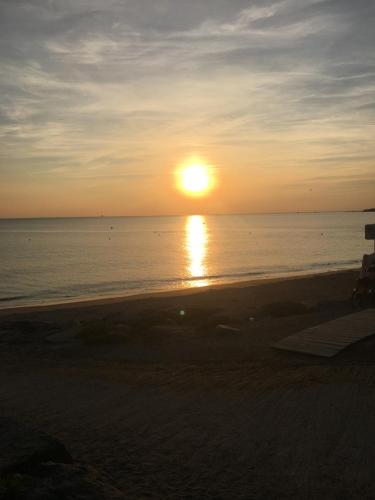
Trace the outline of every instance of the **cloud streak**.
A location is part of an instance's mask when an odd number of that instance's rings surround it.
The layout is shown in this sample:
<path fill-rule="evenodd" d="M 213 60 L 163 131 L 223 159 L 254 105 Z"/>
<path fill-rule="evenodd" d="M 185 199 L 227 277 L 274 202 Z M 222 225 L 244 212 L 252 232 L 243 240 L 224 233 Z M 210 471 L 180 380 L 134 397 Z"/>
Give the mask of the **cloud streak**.
<path fill-rule="evenodd" d="M 96 162 L 98 178 L 116 176 L 118 166 L 100 159 L 138 158 L 134 161 L 124 161 L 119 177 L 137 176 L 139 168 L 153 176 L 153 168 L 162 170 L 195 148 L 216 161 L 220 158 L 232 158 L 225 168 L 251 171 L 249 155 L 263 168 L 283 169 L 288 164 L 299 176 L 302 169 L 326 169 L 342 164 L 355 166 L 357 160 L 373 164 L 375 149 L 373 142 L 375 110 L 375 36 L 373 28 L 375 5 L 372 0 L 286 0 L 274 1 L 174 0 L 141 0 L 125 2 L 97 0 L 33 0 L 0 0 L 0 138 L 1 142 L 0 167 L 4 179 L 39 176 L 38 172 L 52 172 L 56 178 L 73 179 L 95 176 L 88 166 Z"/>

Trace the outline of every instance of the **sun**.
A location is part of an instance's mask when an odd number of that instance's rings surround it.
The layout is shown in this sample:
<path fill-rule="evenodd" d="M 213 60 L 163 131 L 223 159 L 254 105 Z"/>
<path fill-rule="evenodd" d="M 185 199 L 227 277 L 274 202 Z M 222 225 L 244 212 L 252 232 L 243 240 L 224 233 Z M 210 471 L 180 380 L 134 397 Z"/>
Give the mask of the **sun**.
<path fill-rule="evenodd" d="M 212 189 L 214 182 L 213 176 L 209 167 L 202 162 L 198 161 L 193 161 L 185 164 L 180 167 L 177 172 L 178 184 L 179 189 L 184 193 L 190 196 L 204 196 Z"/>
<path fill-rule="evenodd" d="M 209 184 L 209 176 L 207 168 L 205 166 L 198 164 L 193 164 L 184 168 L 181 173 L 181 181 L 184 191 L 195 194 L 200 193 L 207 191 Z"/>

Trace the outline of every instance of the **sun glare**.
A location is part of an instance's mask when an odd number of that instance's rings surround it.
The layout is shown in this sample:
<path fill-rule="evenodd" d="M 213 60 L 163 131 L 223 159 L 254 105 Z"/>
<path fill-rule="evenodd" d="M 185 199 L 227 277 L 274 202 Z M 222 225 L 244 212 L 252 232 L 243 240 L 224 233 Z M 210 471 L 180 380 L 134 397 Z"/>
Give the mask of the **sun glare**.
<path fill-rule="evenodd" d="M 184 165 L 177 171 L 178 181 L 178 186 L 181 191 L 190 196 L 203 196 L 211 190 L 213 186 L 213 177 L 208 166 L 200 162 L 191 162 Z"/>
<path fill-rule="evenodd" d="M 192 278 L 190 286 L 198 287 L 208 285 L 208 281 L 204 278 L 207 274 L 206 259 L 208 240 L 208 234 L 206 220 L 203 216 L 197 215 L 192 216 L 188 216 L 186 220 L 185 231 L 186 236 L 185 241 L 185 245 L 188 260 L 187 271 L 188 276 Z"/>

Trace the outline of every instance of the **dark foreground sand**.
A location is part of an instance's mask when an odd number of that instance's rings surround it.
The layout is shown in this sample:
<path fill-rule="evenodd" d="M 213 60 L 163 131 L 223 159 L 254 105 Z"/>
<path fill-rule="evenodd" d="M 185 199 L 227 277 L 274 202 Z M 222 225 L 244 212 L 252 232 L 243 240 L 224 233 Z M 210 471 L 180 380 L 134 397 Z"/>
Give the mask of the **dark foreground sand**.
<path fill-rule="evenodd" d="M 12 312 L 2 311 L 0 315 L 0 413 L 46 431 L 62 440 L 75 459 L 85 461 L 109 473 L 126 499 L 187 499 L 362 499 L 375 497 L 375 337 L 351 347 L 331 360 L 277 351 L 270 347 L 272 343 L 303 328 L 352 312 L 349 299 L 358 271 L 336 273 L 269 282 L 147 298 Z M 236 327 L 240 331 L 217 329 L 218 323 Z"/>

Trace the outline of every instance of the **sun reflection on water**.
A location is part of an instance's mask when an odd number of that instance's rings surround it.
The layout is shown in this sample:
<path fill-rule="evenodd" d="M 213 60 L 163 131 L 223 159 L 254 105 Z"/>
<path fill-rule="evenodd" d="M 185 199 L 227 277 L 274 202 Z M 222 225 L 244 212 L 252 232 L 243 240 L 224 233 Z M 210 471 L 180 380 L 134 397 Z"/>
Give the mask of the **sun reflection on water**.
<path fill-rule="evenodd" d="M 198 287 L 208 285 L 208 280 L 204 278 L 207 276 L 206 258 L 208 239 L 208 235 L 205 217 L 198 215 L 188 216 L 185 226 L 185 246 L 187 254 L 187 270 L 188 276 L 192 278 L 190 286 Z"/>

